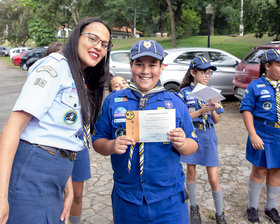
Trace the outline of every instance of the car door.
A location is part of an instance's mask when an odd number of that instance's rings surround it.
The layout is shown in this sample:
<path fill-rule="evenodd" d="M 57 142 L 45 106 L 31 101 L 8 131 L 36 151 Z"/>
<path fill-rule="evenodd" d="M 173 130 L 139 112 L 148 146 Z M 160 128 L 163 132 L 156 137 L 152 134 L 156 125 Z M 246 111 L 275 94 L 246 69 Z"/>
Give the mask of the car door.
<path fill-rule="evenodd" d="M 126 51 L 121 51 L 119 52 L 111 52 L 110 68 L 110 72 L 112 76 L 120 75 L 125 77 L 127 80 L 131 80 L 132 76 L 130 69 L 130 53 L 129 51 L 125 52 Z"/>
<path fill-rule="evenodd" d="M 231 57 L 231 56 L 221 52 L 212 51 L 208 51 L 208 59 L 210 60 L 211 64 L 217 67 L 217 69 L 209 80 L 208 85 L 217 89 L 222 90 L 222 94 L 225 95 L 233 95 L 233 84 L 232 84 L 235 73 L 235 68 L 238 62 L 237 62 L 235 58 Z"/>

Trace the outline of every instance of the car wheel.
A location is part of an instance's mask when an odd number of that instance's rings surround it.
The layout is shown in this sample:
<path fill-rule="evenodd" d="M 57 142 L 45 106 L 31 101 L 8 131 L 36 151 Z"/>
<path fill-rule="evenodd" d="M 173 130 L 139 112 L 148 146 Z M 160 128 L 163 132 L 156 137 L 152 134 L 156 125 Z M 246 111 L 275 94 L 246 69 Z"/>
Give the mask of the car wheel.
<path fill-rule="evenodd" d="M 165 89 L 166 89 L 170 92 L 178 92 L 179 88 L 179 84 L 175 83 L 167 83 L 164 85 Z"/>
<path fill-rule="evenodd" d="M 27 70 L 28 69 L 26 64 L 25 62 L 22 66 L 23 71 L 24 70 Z"/>

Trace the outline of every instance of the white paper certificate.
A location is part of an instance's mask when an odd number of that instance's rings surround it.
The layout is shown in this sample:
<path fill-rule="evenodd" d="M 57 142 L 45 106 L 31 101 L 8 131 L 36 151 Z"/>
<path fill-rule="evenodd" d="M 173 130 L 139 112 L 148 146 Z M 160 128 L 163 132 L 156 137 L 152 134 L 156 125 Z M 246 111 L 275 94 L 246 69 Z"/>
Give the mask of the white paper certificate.
<path fill-rule="evenodd" d="M 160 142 L 169 141 L 167 133 L 172 129 L 176 128 L 176 114 L 175 109 L 166 109 L 164 110 L 155 110 L 131 111 L 127 111 L 126 122 L 126 135 L 133 138 L 137 142 Z"/>

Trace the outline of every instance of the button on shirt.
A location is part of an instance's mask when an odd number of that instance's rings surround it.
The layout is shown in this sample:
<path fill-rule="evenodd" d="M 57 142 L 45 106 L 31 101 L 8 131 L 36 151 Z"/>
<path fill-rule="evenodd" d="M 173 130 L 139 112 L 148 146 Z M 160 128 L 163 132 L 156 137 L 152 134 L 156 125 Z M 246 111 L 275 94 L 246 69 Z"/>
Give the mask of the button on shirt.
<path fill-rule="evenodd" d="M 199 105 L 198 100 L 194 98 L 191 96 L 189 96 L 190 92 L 195 88 L 191 86 L 186 86 L 180 90 L 181 95 L 182 94 L 188 108 L 190 113 L 198 110 L 202 108 Z M 221 104 L 219 102 L 219 106 L 216 110 L 217 114 L 220 114 L 224 112 L 224 110 Z M 207 122 L 210 124 L 214 124 L 214 122 L 211 114 L 208 114 Z M 202 116 L 198 116 L 198 117 L 192 119 L 193 122 L 197 122 L 202 123 Z"/>
<path fill-rule="evenodd" d="M 277 122 L 277 111 L 276 106 L 275 91 L 273 87 L 271 86 L 269 82 L 268 83 L 262 75 L 260 78 L 255 80 L 250 83 L 244 93 L 244 96 L 241 101 L 240 112 L 246 110 L 250 112 L 255 116 L 273 122 Z"/>
<path fill-rule="evenodd" d="M 130 146 L 123 155 L 115 154 L 111 155 L 111 161 L 114 172 L 113 176 L 115 189 L 122 198 L 133 203 L 142 205 L 144 196 L 147 204 L 159 201 L 184 190 L 184 183 L 185 179 L 183 170 L 180 161 L 180 154 L 176 151 L 171 142 L 153 142 L 149 143 L 145 143 L 144 158 L 145 158 L 143 175 L 139 176 L 139 143 L 136 144 L 131 164 L 131 171 L 129 175 L 127 164 L 128 164 Z M 95 134 L 93 137 L 93 141 L 101 138 L 114 139 L 121 134 L 125 134 L 125 111 L 138 109 L 139 100 L 128 87 L 127 89 L 114 92 L 108 96 L 105 100 L 102 108 L 102 112 L 95 126 Z M 181 127 L 185 132 L 187 138 L 191 138 L 197 141 L 194 130 L 188 110 L 181 98 L 172 93 L 165 91 L 156 94 L 149 99 L 146 104 L 143 110 L 172 109 L 176 109 L 176 127 Z"/>
<path fill-rule="evenodd" d="M 78 136 L 78 130 L 82 128 L 82 121 L 80 111 L 81 107 L 80 106 L 76 87 L 66 58 L 62 54 L 54 53 L 38 61 L 29 69 L 27 81 L 25 82 L 20 95 L 12 111 L 24 111 L 32 115 L 32 118 L 21 135 L 21 139 L 25 140 L 32 143 L 50 146 L 73 151 L 78 151 L 82 150 L 83 142 Z"/>

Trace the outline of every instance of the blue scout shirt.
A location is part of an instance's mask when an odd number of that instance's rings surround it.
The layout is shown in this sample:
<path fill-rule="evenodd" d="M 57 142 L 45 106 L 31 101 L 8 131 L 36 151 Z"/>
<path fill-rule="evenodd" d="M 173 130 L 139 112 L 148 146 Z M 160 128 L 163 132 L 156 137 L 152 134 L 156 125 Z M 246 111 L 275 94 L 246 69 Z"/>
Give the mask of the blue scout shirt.
<path fill-rule="evenodd" d="M 259 77 L 261 78 L 251 81 L 244 93 L 244 96 L 241 101 L 240 112 L 244 111 L 245 110 L 250 111 L 253 115 L 254 116 L 273 122 L 277 122 L 277 113 L 276 104 L 275 91 L 268 81 L 267 82 L 263 76 Z"/>
<path fill-rule="evenodd" d="M 139 176 L 139 144 L 136 145 L 133 155 L 131 166 L 131 174 L 128 173 L 129 146 L 127 150 L 123 155 L 115 154 L 111 155 L 111 161 L 114 172 L 113 176 L 114 180 L 114 186 L 117 192 L 123 199 L 141 206 L 144 196 L 148 204 L 159 201 L 184 190 L 184 183 L 185 179 L 183 170 L 180 161 L 180 154 L 173 147 L 171 142 L 154 142 L 145 144 L 144 157 L 145 158 L 143 175 Z M 95 126 L 95 134 L 92 141 L 102 138 L 113 139 L 120 135 L 125 134 L 126 123 L 125 112 L 128 110 L 138 110 L 139 100 L 128 87 L 127 89 L 114 92 L 108 96 L 105 100 L 102 108 L 102 112 Z M 169 109 L 176 108 L 176 127 L 181 127 L 185 132 L 187 138 L 191 138 L 197 141 L 196 137 L 189 113 L 184 103 L 181 98 L 170 92 L 165 91 L 156 94 L 148 100 L 144 110 Z"/>
<path fill-rule="evenodd" d="M 188 108 L 190 113 L 198 110 L 202 108 L 199 105 L 198 100 L 188 95 L 195 87 L 190 86 L 186 86 L 180 90 L 181 95 L 182 94 Z M 216 110 L 217 114 L 220 114 L 224 112 L 224 110 L 221 104 L 219 102 L 218 105 L 219 106 Z M 214 125 L 214 122 L 212 118 L 211 114 L 208 114 L 207 122 L 210 124 Z M 195 117 L 197 118 L 192 119 L 193 122 L 197 122 L 202 123 L 202 116 Z"/>
<path fill-rule="evenodd" d="M 12 111 L 25 111 L 33 116 L 23 132 L 20 138 L 29 142 L 37 144 L 46 145 L 73 151 L 80 151 L 83 147 L 83 141 L 78 136 L 78 130 L 82 128 L 82 121 L 80 112 L 81 106 L 80 106 L 76 87 L 66 58 L 62 54 L 54 53 L 38 61 L 29 69 L 27 81 L 25 82 L 20 95 Z"/>

